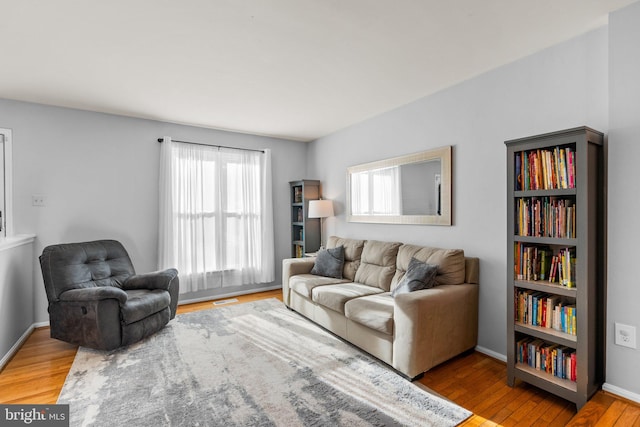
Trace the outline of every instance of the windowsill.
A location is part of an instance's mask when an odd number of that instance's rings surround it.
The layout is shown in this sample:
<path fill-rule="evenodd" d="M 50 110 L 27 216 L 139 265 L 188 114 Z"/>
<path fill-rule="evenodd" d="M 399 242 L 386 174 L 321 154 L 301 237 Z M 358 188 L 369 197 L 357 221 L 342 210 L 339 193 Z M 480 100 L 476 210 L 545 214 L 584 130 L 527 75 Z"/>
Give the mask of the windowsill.
<path fill-rule="evenodd" d="M 7 250 L 16 247 L 31 243 L 35 240 L 36 234 L 21 234 L 17 235 L 8 237 L 0 238 L 0 251 Z"/>

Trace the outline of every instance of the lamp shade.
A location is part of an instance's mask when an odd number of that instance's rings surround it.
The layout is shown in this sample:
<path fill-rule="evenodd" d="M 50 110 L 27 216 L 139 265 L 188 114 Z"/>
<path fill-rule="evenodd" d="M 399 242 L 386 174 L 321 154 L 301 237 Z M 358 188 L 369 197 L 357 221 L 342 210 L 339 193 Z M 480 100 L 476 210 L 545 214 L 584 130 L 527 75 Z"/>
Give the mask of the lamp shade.
<path fill-rule="evenodd" d="M 332 201 L 328 200 L 310 200 L 309 205 L 308 218 L 326 218 L 334 215 L 333 206 Z"/>

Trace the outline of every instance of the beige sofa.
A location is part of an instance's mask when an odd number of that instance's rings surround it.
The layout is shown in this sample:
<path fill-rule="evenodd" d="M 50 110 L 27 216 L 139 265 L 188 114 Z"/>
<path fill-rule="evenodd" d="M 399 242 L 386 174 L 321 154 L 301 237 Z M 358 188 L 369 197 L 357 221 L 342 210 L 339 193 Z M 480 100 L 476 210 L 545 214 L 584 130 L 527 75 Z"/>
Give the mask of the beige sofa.
<path fill-rule="evenodd" d="M 316 258 L 283 259 L 283 298 L 285 305 L 383 361 L 410 379 L 415 379 L 434 366 L 477 346 L 478 289 L 479 259 L 464 256 L 463 250 L 442 249 L 390 242 L 348 239 L 333 236 L 328 239 L 327 249 L 344 246 L 343 279 L 338 279 L 310 274 Z M 396 287 L 404 275 L 412 257 L 424 262 L 438 265 L 435 287 L 392 296 L 390 291 Z"/>

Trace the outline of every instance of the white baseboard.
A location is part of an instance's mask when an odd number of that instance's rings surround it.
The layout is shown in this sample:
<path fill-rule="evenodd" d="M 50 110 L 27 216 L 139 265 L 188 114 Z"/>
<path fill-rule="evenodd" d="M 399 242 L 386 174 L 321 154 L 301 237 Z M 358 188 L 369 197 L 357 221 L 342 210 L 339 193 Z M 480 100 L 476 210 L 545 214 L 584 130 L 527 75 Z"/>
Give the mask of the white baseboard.
<path fill-rule="evenodd" d="M 619 387 L 605 382 L 602 387 L 603 390 L 619 396 L 637 403 L 640 403 L 640 394 L 635 393 Z"/>
<path fill-rule="evenodd" d="M 487 355 L 498 360 L 502 361 L 506 363 L 507 359 L 506 355 L 501 354 L 488 349 L 481 346 L 477 346 L 476 345 L 475 350 L 479 352 Z"/>
<path fill-rule="evenodd" d="M 50 325 L 49 321 L 45 321 L 41 322 L 38 322 L 33 324 L 33 327 L 36 328 L 49 327 Z"/>
<path fill-rule="evenodd" d="M 33 324 L 27 328 L 27 329 L 21 336 L 18 340 L 0 360 L 0 370 L 2 370 L 9 361 L 15 354 L 20 348 L 35 328 L 35 324 Z"/>
<path fill-rule="evenodd" d="M 205 297 L 186 300 L 179 300 L 178 305 L 182 305 L 206 301 L 210 301 L 232 297 L 250 294 L 258 293 L 260 292 L 281 289 L 283 285 L 276 285 L 274 286 L 249 290 L 234 292 L 227 293 Z"/>
<path fill-rule="evenodd" d="M 605 382 L 602 386 L 602 390 L 640 404 L 640 394 L 633 392 L 627 390 L 622 388 Z M 508 358 L 504 355 L 480 346 L 476 346 L 475 350 L 479 352 L 487 355 L 491 357 L 502 361 L 506 363 Z"/>

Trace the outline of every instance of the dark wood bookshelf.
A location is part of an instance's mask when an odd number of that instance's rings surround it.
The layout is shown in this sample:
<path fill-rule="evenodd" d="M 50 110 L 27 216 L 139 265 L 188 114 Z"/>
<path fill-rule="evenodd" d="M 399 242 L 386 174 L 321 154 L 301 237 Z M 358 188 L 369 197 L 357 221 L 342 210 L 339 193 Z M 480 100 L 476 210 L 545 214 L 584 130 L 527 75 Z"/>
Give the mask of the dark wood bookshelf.
<path fill-rule="evenodd" d="M 506 141 L 507 153 L 507 308 L 507 382 L 512 387 L 517 380 L 526 382 L 573 402 L 579 410 L 601 386 L 604 378 L 605 253 L 603 151 L 603 134 L 587 127 L 580 127 L 557 132 Z M 575 200 L 575 237 L 567 238 L 521 236 L 516 233 L 517 215 L 516 200 L 532 198 L 557 197 Z M 576 334 L 565 333 L 554 329 L 517 322 L 515 299 L 519 289 L 557 296 L 575 305 L 576 321 Z M 568 248 L 575 252 L 575 264 L 570 264 L 575 287 L 569 287 L 546 280 L 523 280 L 516 278 L 516 242 L 539 248 L 551 249 L 555 254 L 562 249 Z M 518 342 L 527 339 L 541 340 L 546 344 L 563 346 L 576 353 L 576 380 L 561 378 L 518 361 Z M 532 167 L 542 151 L 552 152 L 542 172 L 548 174 L 545 182 L 554 183 L 560 170 L 554 161 L 559 159 L 560 148 L 571 151 L 574 156 L 574 188 L 550 188 L 523 189 L 526 177 L 522 175 L 526 160 L 528 172 L 540 170 Z M 568 155 L 563 165 L 568 167 Z M 529 176 L 529 183 L 535 178 Z"/>
<path fill-rule="evenodd" d="M 321 195 L 320 188 L 320 181 L 304 179 L 290 182 L 290 199 L 291 221 L 291 257 L 304 257 L 306 253 L 315 252 L 320 248 L 320 218 L 308 218 L 309 200 L 319 200 Z"/>

